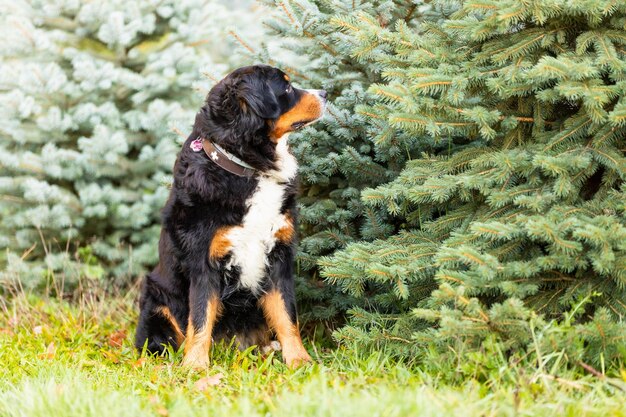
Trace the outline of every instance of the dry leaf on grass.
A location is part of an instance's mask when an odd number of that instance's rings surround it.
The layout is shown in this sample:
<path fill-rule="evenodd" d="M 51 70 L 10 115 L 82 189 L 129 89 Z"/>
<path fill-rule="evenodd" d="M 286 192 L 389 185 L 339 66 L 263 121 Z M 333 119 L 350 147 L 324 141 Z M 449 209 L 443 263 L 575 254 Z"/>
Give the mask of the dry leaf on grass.
<path fill-rule="evenodd" d="M 195 388 L 201 391 L 204 391 L 210 387 L 213 386 L 219 385 L 221 380 L 224 376 L 222 373 L 220 373 L 202 378 L 195 382 Z"/>
<path fill-rule="evenodd" d="M 42 359 L 52 359 L 55 357 L 56 353 L 56 348 L 53 341 L 47 347 L 45 353 L 38 355 Z"/>
<path fill-rule="evenodd" d="M 125 330 L 119 330 L 109 335 L 108 344 L 113 347 L 121 347 L 127 335 Z"/>
<path fill-rule="evenodd" d="M 103 350 L 101 350 L 102 355 L 108 359 L 110 361 L 115 364 L 118 364 L 120 361 L 120 357 L 118 352 L 109 351 Z"/>
<path fill-rule="evenodd" d="M 143 367 L 146 362 L 147 359 L 145 357 L 141 357 L 135 361 L 132 365 L 133 368 L 138 368 Z"/>
<path fill-rule="evenodd" d="M 161 416 L 168 416 L 169 414 L 168 410 L 161 404 L 160 405 L 160 401 L 158 397 L 153 395 L 148 398 L 150 402 L 150 403 L 154 405 L 156 410 L 156 413 Z"/>

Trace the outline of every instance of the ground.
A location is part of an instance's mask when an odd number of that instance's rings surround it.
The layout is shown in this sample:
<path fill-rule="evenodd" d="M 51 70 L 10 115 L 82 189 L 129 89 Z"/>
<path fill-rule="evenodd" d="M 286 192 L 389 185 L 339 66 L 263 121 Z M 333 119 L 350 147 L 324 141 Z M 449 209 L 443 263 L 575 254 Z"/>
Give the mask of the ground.
<path fill-rule="evenodd" d="M 254 351 L 238 352 L 224 345 L 213 347 L 211 368 L 204 372 L 191 371 L 180 367 L 181 352 L 172 352 L 164 357 L 141 357 L 134 350 L 132 343 L 136 310 L 132 295 L 71 303 L 22 295 L 9 301 L 0 298 L 0 366 L 0 416 L 81 416 L 267 416 L 458 416 L 626 416 L 626 395 L 617 383 L 591 375 L 580 378 L 516 370 L 514 379 L 508 366 L 493 369 L 491 377 L 450 384 L 442 374 L 424 372 L 416 360 L 411 364 L 395 362 L 381 354 L 360 352 L 355 348 L 322 349 L 315 345 L 307 345 L 315 363 L 295 370 L 286 369 L 276 352 L 262 357 Z"/>

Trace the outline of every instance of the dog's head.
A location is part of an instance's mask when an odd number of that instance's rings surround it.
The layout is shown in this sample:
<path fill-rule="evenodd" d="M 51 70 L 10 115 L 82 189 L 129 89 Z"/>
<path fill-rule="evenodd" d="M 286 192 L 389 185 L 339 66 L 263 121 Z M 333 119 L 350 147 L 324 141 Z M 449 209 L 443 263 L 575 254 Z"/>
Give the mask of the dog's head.
<path fill-rule="evenodd" d="M 240 68 L 232 72 L 212 88 L 207 97 L 205 108 L 211 116 L 212 124 L 226 131 L 237 140 L 252 139 L 255 145 L 262 145 L 262 141 L 276 143 L 288 133 L 299 129 L 321 118 L 326 104 L 326 92 L 322 90 L 307 90 L 296 88 L 291 84 L 289 76 L 279 69 L 264 65 L 257 65 Z"/>

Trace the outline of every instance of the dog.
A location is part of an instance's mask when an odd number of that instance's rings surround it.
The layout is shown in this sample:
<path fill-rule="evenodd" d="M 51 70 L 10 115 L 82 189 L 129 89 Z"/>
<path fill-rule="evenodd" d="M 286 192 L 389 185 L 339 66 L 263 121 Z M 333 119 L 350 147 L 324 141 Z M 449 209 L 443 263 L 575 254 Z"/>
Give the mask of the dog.
<path fill-rule="evenodd" d="M 303 90 L 293 86 L 288 75 L 276 68 L 264 65 L 255 65 L 236 69 L 211 89 L 201 110 L 197 113 L 192 132 L 183 145 L 174 166 L 172 188 L 162 212 L 162 225 L 158 249 L 160 263 L 144 278 L 140 298 L 140 313 L 135 341 L 136 349 L 162 353 L 168 344 L 177 349 L 184 343 L 183 365 L 197 368 L 208 367 L 210 346 L 213 340 L 235 340 L 241 350 L 253 345 L 262 346 L 269 344 L 271 334 L 275 334 L 281 345 L 283 359 L 291 368 L 312 360 L 302 343 L 298 327 L 294 282 L 294 263 L 297 222 L 297 161 L 289 151 L 287 140 L 289 134 L 320 119 L 325 111 L 327 93 L 322 90 Z"/>

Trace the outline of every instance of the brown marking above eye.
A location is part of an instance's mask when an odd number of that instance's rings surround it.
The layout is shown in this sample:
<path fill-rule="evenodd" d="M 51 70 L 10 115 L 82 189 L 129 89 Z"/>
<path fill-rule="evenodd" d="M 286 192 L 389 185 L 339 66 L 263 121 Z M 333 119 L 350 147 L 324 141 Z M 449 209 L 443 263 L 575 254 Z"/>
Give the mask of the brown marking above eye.
<path fill-rule="evenodd" d="M 290 81 L 290 77 L 286 74 L 284 74 L 284 79 L 288 82 Z"/>
<path fill-rule="evenodd" d="M 305 92 L 295 106 L 274 121 L 269 134 L 270 139 L 275 142 L 286 133 L 296 130 L 293 126 L 294 124 L 304 122 L 309 122 L 319 118 L 322 114 L 323 109 L 321 103 L 314 94 Z"/>

